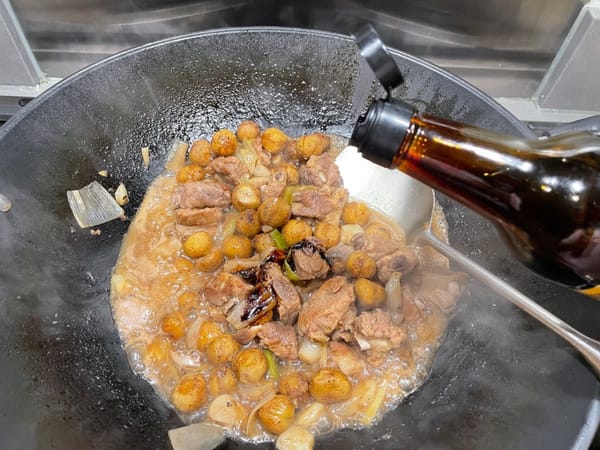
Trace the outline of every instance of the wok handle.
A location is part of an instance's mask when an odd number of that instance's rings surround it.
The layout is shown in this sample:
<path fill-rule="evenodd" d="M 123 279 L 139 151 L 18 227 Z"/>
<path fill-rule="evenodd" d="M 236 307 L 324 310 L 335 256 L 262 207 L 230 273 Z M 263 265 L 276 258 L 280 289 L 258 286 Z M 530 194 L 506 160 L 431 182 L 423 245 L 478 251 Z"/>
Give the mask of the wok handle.
<path fill-rule="evenodd" d="M 486 285 L 498 294 L 504 297 L 557 334 L 579 351 L 592 368 L 596 376 L 600 381 L 600 343 L 583 334 L 564 322 L 556 316 L 522 293 L 476 263 L 449 245 L 434 236 L 429 229 L 418 234 L 415 240 L 421 244 L 428 244 L 448 258 L 455 264 Z"/>

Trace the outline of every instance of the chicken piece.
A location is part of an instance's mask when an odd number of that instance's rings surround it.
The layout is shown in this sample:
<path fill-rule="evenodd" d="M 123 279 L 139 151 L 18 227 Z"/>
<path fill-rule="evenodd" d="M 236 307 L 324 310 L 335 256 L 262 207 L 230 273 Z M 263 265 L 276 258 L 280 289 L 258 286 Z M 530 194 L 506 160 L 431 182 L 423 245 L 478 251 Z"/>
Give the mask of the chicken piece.
<path fill-rule="evenodd" d="M 262 325 L 257 335 L 260 340 L 261 345 L 265 347 L 278 357 L 289 360 L 294 360 L 298 359 L 298 343 L 294 327 L 280 322 L 268 322 Z"/>
<path fill-rule="evenodd" d="M 327 261 L 323 256 L 323 250 L 317 240 L 313 238 L 307 238 L 292 247 L 291 252 L 293 262 L 296 274 L 300 280 L 309 280 L 325 278 L 329 274 L 330 267 Z"/>
<path fill-rule="evenodd" d="M 225 207 L 229 205 L 231 200 L 231 188 L 227 184 L 216 181 L 200 181 L 198 182 L 190 182 L 178 185 L 174 189 L 172 197 L 172 201 L 174 209 L 182 208 L 186 209 L 193 208 L 218 207 Z"/>
<path fill-rule="evenodd" d="M 287 277 L 283 273 L 277 263 L 266 263 L 263 268 L 272 285 L 274 291 L 278 298 L 277 309 L 280 319 L 284 324 L 291 325 L 295 322 L 301 307 L 301 299 L 295 287 Z"/>
<path fill-rule="evenodd" d="M 331 335 L 331 341 L 344 341 L 348 343 L 354 343 L 354 338 L 353 334 L 354 330 L 354 322 L 357 316 L 357 310 L 355 305 L 350 305 L 349 309 L 343 315 L 338 324 Z"/>
<path fill-rule="evenodd" d="M 468 278 L 466 274 L 459 272 L 452 272 L 448 270 L 440 269 L 434 272 L 427 270 L 418 269 L 411 273 L 407 281 L 413 288 L 414 295 L 424 304 L 430 306 L 435 306 L 445 313 L 451 312 L 454 308 L 464 285 Z"/>
<path fill-rule="evenodd" d="M 352 285 L 343 276 L 336 276 L 324 282 L 313 294 L 311 298 L 304 303 L 300 311 L 298 319 L 298 329 L 304 334 L 316 341 L 325 342 L 329 340 L 329 336 L 336 327 L 350 307 L 354 304 L 355 297 Z"/>
<path fill-rule="evenodd" d="M 210 280 L 201 292 L 201 298 L 216 306 L 220 306 L 230 301 L 237 299 L 245 299 L 249 294 L 253 288 L 253 286 L 245 282 L 241 277 L 225 272 L 221 272 Z"/>
<path fill-rule="evenodd" d="M 234 184 L 239 184 L 242 180 L 243 175 L 247 175 L 249 173 L 247 168 L 239 158 L 235 156 L 227 156 L 225 157 L 217 157 L 211 162 L 211 166 L 214 170 L 214 171 L 222 176 L 227 180 Z"/>
<path fill-rule="evenodd" d="M 273 170 L 266 185 L 261 186 L 261 193 L 263 201 L 269 198 L 277 198 L 281 196 L 287 184 L 288 177 L 285 168 L 280 167 Z"/>
<path fill-rule="evenodd" d="M 191 209 L 175 209 L 176 223 L 187 226 L 203 226 L 216 224 L 221 221 L 223 214 L 222 208 L 195 208 Z"/>
<path fill-rule="evenodd" d="M 404 247 L 384 257 L 383 257 L 377 261 L 377 276 L 382 283 L 386 283 L 394 272 L 398 272 L 404 274 L 413 270 L 417 263 L 417 253 L 412 247 Z"/>
<path fill-rule="evenodd" d="M 314 189 L 303 189 L 294 192 L 292 195 L 292 203 L 291 207 L 293 216 L 322 219 L 332 212 L 335 207 L 330 195 L 330 190 L 324 189 L 320 190 Z"/>
<path fill-rule="evenodd" d="M 405 328 L 393 324 L 389 314 L 380 309 L 362 312 L 355 320 L 356 340 L 360 343 L 366 340 L 369 344 L 368 349 L 376 351 L 386 351 L 392 348 L 398 348 L 401 344 L 407 340 L 407 333 Z"/>
<path fill-rule="evenodd" d="M 303 185 L 309 185 L 322 186 L 324 185 L 336 188 L 337 187 L 341 186 L 341 178 L 339 169 L 335 163 L 334 157 L 328 153 L 317 156 L 311 156 L 304 166 L 303 164 L 299 169 L 300 179 Z"/>
<path fill-rule="evenodd" d="M 367 236 L 363 235 L 362 239 L 365 239 L 360 247 L 354 247 L 357 249 L 359 248 L 375 259 L 378 260 L 394 252 L 406 248 L 403 244 L 397 240 L 391 239 L 382 239 L 376 235 Z"/>

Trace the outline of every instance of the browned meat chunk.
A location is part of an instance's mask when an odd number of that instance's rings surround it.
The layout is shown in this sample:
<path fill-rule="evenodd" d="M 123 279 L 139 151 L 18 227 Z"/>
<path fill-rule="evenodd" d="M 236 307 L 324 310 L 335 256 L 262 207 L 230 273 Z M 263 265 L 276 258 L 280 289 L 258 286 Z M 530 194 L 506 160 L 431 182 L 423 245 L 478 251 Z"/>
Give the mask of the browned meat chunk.
<path fill-rule="evenodd" d="M 280 393 L 289 397 L 297 408 L 298 408 L 306 404 L 309 398 L 309 382 L 306 376 L 302 372 L 292 371 L 279 378 L 279 387 Z"/>
<path fill-rule="evenodd" d="M 226 179 L 235 184 L 239 184 L 243 175 L 248 174 L 248 169 L 237 156 L 228 156 L 226 157 L 217 157 L 210 163 L 215 172 L 221 175 Z"/>
<path fill-rule="evenodd" d="M 204 231 L 211 235 L 215 235 L 217 231 L 217 224 L 206 225 L 202 226 L 188 226 L 180 224 L 175 224 L 175 232 L 179 238 L 184 239 L 192 234 L 200 231 Z"/>
<path fill-rule="evenodd" d="M 270 198 L 277 198 L 281 196 L 287 184 L 287 173 L 285 168 L 276 168 L 271 174 L 268 181 L 266 185 L 261 186 L 261 193 L 263 201 Z"/>
<path fill-rule="evenodd" d="M 379 280 L 384 283 L 388 281 L 392 273 L 397 272 L 404 274 L 411 271 L 417 265 L 417 255 L 415 249 L 408 247 L 403 248 L 383 257 L 377 261 L 377 271 Z"/>
<path fill-rule="evenodd" d="M 302 189 L 293 193 L 292 198 L 292 214 L 296 216 L 321 219 L 325 218 L 328 214 L 332 212 L 334 208 L 334 204 L 330 196 L 331 191 L 324 189 L 320 190 L 314 189 Z"/>
<path fill-rule="evenodd" d="M 413 288 L 414 294 L 419 300 L 427 305 L 435 305 L 445 313 L 449 313 L 455 306 L 458 297 L 462 291 L 462 287 L 467 280 L 466 274 L 458 272 L 452 272 L 442 269 L 435 272 L 420 270 L 411 273 L 409 281 Z"/>
<path fill-rule="evenodd" d="M 378 260 L 396 251 L 404 248 L 403 244 L 397 240 L 389 239 L 382 239 L 375 235 L 376 236 L 369 236 L 364 238 L 364 243 L 359 247 L 375 260 Z"/>
<path fill-rule="evenodd" d="M 232 300 L 241 299 L 245 299 L 253 288 L 250 284 L 246 283 L 243 279 L 235 275 L 225 272 L 221 272 L 210 280 L 201 292 L 202 298 L 216 306 L 220 306 Z"/>
<path fill-rule="evenodd" d="M 231 196 L 231 189 L 227 184 L 215 181 L 201 181 L 199 182 L 190 182 L 179 185 L 175 187 L 172 197 L 172 202 L 175 209 L 180 208 L 186 209 L 191 208 L 220 207 L 225 207 L 230 204 Z"/>
<path fill-rule="evenodd" d="M 399 326 L 394 325 L 389 315 L 380 309 L 376 309 L 372 311 L 363 312 L 355 319 L 356 336 L 359 343 L 361 339 L 368 341 L 369 349 L 376 351 L 387 351 L 392 348 L 396 348 L 407 339 L 407 334 L 405 329 Z"/>
<path fill-rule="evenodd" d="M 344 205 L 348 202 L 348 192 L 345 188 L 341 188 L 341 187 L 333 190 L 330 195 L 330 199 L 334 206 L 331 212 L 327 214 L 323 220 L 328 223 L 339 224 L 342 214 Z M 332 190 L 329 187 L 328 192 Z"/>
<path fill-rule="evenodd" d="M 354 291 L 352 286 L 343 276 L 336 276 L 324 282 L 303 305 L 298 318 L 298 329 L 313 340 L 325 342 L 329 339 L 329 336 L 336 327 L 355 300 Z"/>
<path fill-rule="evenodd" d="M 294 360 L 298 359 L 298 343 L 294 327 L 292 326 L 277 322 L 267 322 L 261 326 L 261 328 L 258 333 L 261 345 L 267 348 L 280 358 L 284 358 L 290 360 Z"/>
<path fill-rule="evenodd" d="M 301 299 L 295 287 L 287 277 L 282 272 L 278 264 L 274 263 L 267 263 L 263 268 L 267 276 L 271 281 L 273 289 L 278 298 L 277 310 L 281 321 L 286 324 L 291 325 L 295 322 L 301 307 Z"/>
<path fill-rule="evenodd" d="M 364 363 L 360 355 L 350 346 L 341 342 L 333 341 L 328 343 L 328 358 L 330 358 L 344 374 L 351 376 L 360 374 L 365 368 Z"/>
<path fill-rule="evenodd" d="M 292 257 L 296 274 L 300 280 L 309 280 L 325 278 L 329 272 L 330 268 L 328 263 L 321 254 L 322 250 L 319 245 L 319 241 L 313 238 L 309 238 L 304 240 L 292 247 L 291 252 Z"/>
<path fill-rule="evenodd" d="M 347 311 L 343 315 L 335 329 L 331 335 L 331 341 L 337 341 L 342 340 L 349 343 L 354 343 L 354 338 L 353 334 L 354 330 L 354 322 L 356 318 L 357 314 L 357 310 L 355 306 L 351 305 Z"/>
<path fill-rule="evenodd" d="M 354 252 L 354 249 L 350 246 L 345 244 L 339 243 L 326 251 L 326 257 L 330 264 L 333 273 L 340 274 L 344 272 L 346 267 L 346 263 L 350 254 Z"/>
<path fill-rule="evenodd" d="M 221 220 L 223 216 L 222 208 L 203 208 L 199 209 L 196 208 L 192 209 L 176 209 L 175 212 L 177 223 L 188 226 L 202 226 L 215 224 Z"/>
<path fill-rule="evenodd" d="M 299 170 L 300 177 L 302 184 L 309 185 L 321 186 L 325 185 L 333 187 L 339 187 L 341 184 L 341 178 L 339 170 L 332 155 L 327 153 L 317 156 L 311 156 L 305 165 L 302 165 Z"/>

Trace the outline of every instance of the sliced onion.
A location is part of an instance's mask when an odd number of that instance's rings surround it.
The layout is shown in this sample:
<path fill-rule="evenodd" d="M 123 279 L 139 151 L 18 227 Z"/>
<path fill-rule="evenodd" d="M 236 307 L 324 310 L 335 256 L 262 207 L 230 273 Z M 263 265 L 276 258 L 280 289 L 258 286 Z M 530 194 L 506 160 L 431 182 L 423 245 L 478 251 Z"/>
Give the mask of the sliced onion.
<path fill-rule="evenodd" d="M 294 423 L 315 433 L 325 433 L 331 430 L 333 426 L 333 421 L 331 415 L 331 411 L 328 406 L 318 402 L 314 402 L 307 405 L 299 412 Z"/>
<path fill-rule="evenodd" d="M 252 173 L 254 177 L 266 177 L 270 176 L 270 170 L 261 164 L 259 162 L 254 169 L 253 173 Z"/>
<path fill-rule="evenodd" d="M 207 365 L 202 363 L 198 354 L 194 355 L 194 352 L 182 352 L 171 350 L 170 354 L 173 361 L 178 367 L 187 370 L 195 370 L 203 369 L 207 367 Z"/>
<path fill-rule="evenodd" d="M 213 450 L 225 441 L 225 435 L 223 429 L 214 425 L 203 423 L 196 423 L 187 426 L 169 430 L 168 435 L 174 450 Z"/>
<path fill-rule="evenodd" d="M 317 363 L 321 361 L 325 345 L 322 343 L 313 341 L 308 338 L 304 338 L 301 343 L 299 348 L 298 355 L 300 360 L 307 364 L 313 364 Z"/>
<path fill-rule="evenodd" d="M 92 183 L 78 190 L 67 191 L 67 198 L 72 212 L 80 227 L 85 228 L 102 224 L 124 216 L 124 211 L 110 193 L 97 181 L 93 181 Z"/>
<path fill-rule="evenodd" d="M 184 166 L 188 147 L 188 144 L 182 141 L 175 140 L 172 144 L 167 157 L 167 161 L 165 165 L 165 168 L 170 171 L 178 171 Z"/>
<path fill-rule="evenodd" d="M 364 410 L 362 415 L 361 422 L 364 425 L 369 425 L 377 419 L 380 410 L 385 399 L 386 392 L 386 388 L 385 383 L 377 388 L 376 392 L 371 401 Z"/>
<path fill-rule="evenodd" d="M 314 448 L 314 435 L 307 429 L 297 425 L 292 425 L 282 433 L 279 436 L 276 441 L 276 450 L 289 450 L 310 449 Z"/>
<path fill-rule="evenodd" d="M 258 157 L 255 151 L 246 140 L 237 150 L 237 155 L 238 157 L 248 170 L 251 175 L 254 171 L 258 161 Z"/>
<path fill-rule="evenodd" d="M 361 351 L 371 350 L 371 345 L 367 339 L 363 336 L 362 335 L 357 333 L 354 337 Z"/>
<path fill-rule="evenodd" d="M 403 303 L 403 298 L 401 282 L 401 273 L 394 271 L 385 285 L 386 297 L 386 304 L 385 308 L 390 315 L 392 321 L 396 326 L 403 322 L 404 318 Z"/>
<path fill-rule="evenodd" d="M 378 384 L 374 377 L 370 377 L 361 381 L 353 387 L 352 394 L 350 399 L 340 404 L 336 409 L 337 415 L 342 418 L 356 418 L 359 414 L 363 413 L 367 404 L 370 403 L 371 399 L 375 396 Z"/>
<path fill-rule="evenodd" d="M 258 435 L 260 431 L 257 425 L 257 411 L 265 404 L 275 396 L 275 389 L 273 391 L 264 396 L 260 401 L 256 403 L 255 407 L 253 409 L 250 413 L 247 420 L 245 433 L 248 437 L 252 437 Z"/>
<path fill-rule="evenodd" d="M 204 317 L 199 317 L 189 326 L 186 336 L 186 345 L 190 348 L 196 348 L 198 336 L 199 336 L 199 331 L 202 324 L 205 320 Z"/>

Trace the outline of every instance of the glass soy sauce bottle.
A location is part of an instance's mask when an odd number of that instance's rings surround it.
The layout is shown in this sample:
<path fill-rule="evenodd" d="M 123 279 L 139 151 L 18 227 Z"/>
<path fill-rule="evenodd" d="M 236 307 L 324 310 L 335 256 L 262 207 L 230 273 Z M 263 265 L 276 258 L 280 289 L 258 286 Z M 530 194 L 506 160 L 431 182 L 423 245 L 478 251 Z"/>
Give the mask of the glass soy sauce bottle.
<path fill-rule="evenodd" d="M 394 167 L 474 210 L 492 221 L 516 257 L 532 270 L 547 278 L 594 296 L 600 296 L 600 138 L 590 133 L 580 132 L 529 141 L 417 112 L 407 103 L 391 98 L 389 90 L 403 80 L 397 67 L 385 49 L 372 29 L 368 29 L 356 38 L 359 47 L 384 87 L 388 87 L 388 97 L 374 101 L 366 113 L 359 118 L 350 141 L 366 158 L 386 167 Z"/>

